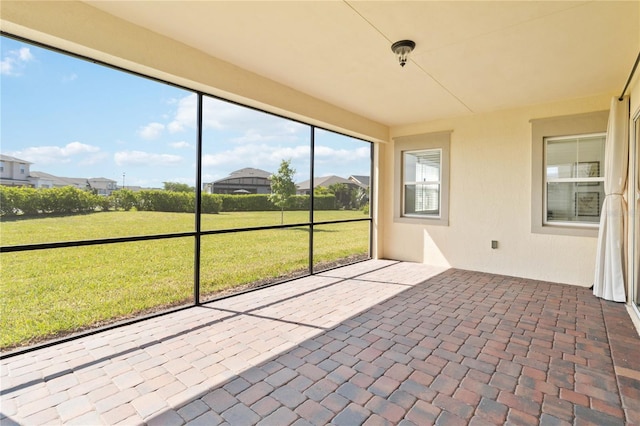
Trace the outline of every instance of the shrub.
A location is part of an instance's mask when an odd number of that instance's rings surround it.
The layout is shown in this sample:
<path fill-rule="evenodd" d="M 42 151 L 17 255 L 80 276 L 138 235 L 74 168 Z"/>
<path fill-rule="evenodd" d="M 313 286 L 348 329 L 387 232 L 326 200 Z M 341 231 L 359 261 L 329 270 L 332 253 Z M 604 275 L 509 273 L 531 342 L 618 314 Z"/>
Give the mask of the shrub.
<path fill-rule="evenodd" d="M 218 194 L 222 201 L 221 211 L 228 212 L 251 211 L 276 211 L 281 209 L 269 201 L 269 194 L 252 194 L 242 195 Z M 332 194 L 327 195 L 314 195 L 314 206 L 316 210 L 336 210 L 336 197 Z M 291 211 L 300 210 L 308 210 L 310 199 L 309 195 L 294 195 L 289 200 L 289 206 L 285 209 Z"/>
<path fill-rule="evenodd" d="M 98 209 L 104 209 L 106 202 L 105 198 L 84 190 L 72 187 L 52 188 L 37 189 L 28 187 L 8 187 L 2 186 L 0 189 L 0 215 L 5 216 L 48 214 L 63 214 L 82 213 L 94 211 Z"/>
<path fill-rule="evenodd" d="M 142 211 L 177 212 L 193 213 L 195 209 L 195 193 L 160 190 L 144 190 L 137 192 L 125 189 L 118 190 L 106 197 L 72 187 L 36 189 L 27 187 L 14 187 L 0 186 L 0 215 L 5 217 L 21 215 L 54 214 L 73 214 L 112 209 L 129 211 L 135 209 Z M 253 211 L 275 211 L 280 209 L 270 201 L 268 194 L 233 195 L 229 194 L 210 194 L 202 193 L 201 212 L 217 214 L 221 211 L 230 212 Z M 336 198 L 334 194 L 322 195 L 316 194 L 314 198 L 314 209 L 319 210 L 336 210 Z M 289 211 L 309 209 L 310 196 L 306 195 L 295 195 L 290 198 Z"/>
<path fill-rule="evenodd" d="M 223 202 L 221 196 L 217 194 L 213 194 L 203 193 L 201 199 L 201 213 L 218 214 L 221 210 Z"/>
<path fill-rule="evenodd" d="M 243 195 L 221 194 L 218 196 L 221 197 L 222 203 L 221 211 L 227 212 L 246 211 L 270 211 L 279 210 L 269 199 L 267 194 L 249 194 Z"/>
<path fill-rule="evenodd" d="M 143 190 L 135 194 L 137 209 L 141 211 L 181 212 L 195 212 L 195 194 L 193 193 L 158 190 Z"/>
<path fill-rule="evenodd" d="M 12 192 L 10 187 L 0 186 L 0 216 L 10 216 L 14 215 L 14 211 L 12 197 Z"/>
<path fill-rule="evenodd" d="M 129 210 L 133 208 L 140 211 L 174 212 L 183 213 L 195 213 L 195 193 L 179 191 L 159 190 L 143 190 L 135 193 L 128 190 L 120 190 L 115 192 L 110 196 L 112 206 L 118 209 Z M 215 194 L 202 194 L 201 205 L 201 212 L 218 214 L 221 211 L 222 203 L 221 195 Z"/>
<path fill-rule="evenodd" d="M 32 188 L 14 187 L 0 186 L 0 213 L 4 216 L 15 216 L 20 214 L 24 214 L 24 210 L 27 210 L 31 214 L 37 213 L 37 201 L 35 197 L 35 190 Z"/>
<path fill-rule="evenodd" d="M 314 195 L 314 210 L 336 210 L 336 197 L 332 193 L 327 195 Z M 307 204 L 308 206 L 308 201 Z"/>
<path fill-rule="evenodd" d="M 65 187 L 36 190 L 40 196 L 40 210 L 44 213 L 66 214 L 77 213 L 82 213 L 94 211 L 101 205 L 100 196 L 94 194 L 90 192 L 78 189 L 70 186 Z"/>
<path fill-rule="evenodd" d="M 115 209 L 119 209 L 127 211 L 131 210 L 133 207 L 137 207 L 137 200 L 135 194 L 130 190 L 125 189 L 121 189 L 113 192 L 109 197 L 111 203 L 109 204 Z"/>

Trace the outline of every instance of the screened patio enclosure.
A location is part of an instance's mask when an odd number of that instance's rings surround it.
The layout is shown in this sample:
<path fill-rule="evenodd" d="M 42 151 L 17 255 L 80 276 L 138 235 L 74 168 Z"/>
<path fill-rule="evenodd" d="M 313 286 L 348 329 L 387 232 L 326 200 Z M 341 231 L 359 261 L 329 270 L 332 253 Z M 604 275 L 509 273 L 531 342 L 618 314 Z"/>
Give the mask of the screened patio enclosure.
<path fill-rule="evenodd" d="M 20 51 L 24 57 L 36 57 L 46 74 L 3 75 L 3 148 L 17 155 L 3 159 L 3 168 L 17 168 L 30 184 L 11 188 L 2 186 L 2 254 L 4 303 L 2 321 L 3 351 L 78 335 L 78 331 L 90 331 L 186 307 L 370 258 L 371 242 L 370 187 L 319 187 L 305 195 L 296 195 L 295 184 L 316 177 L 335 174 L 371 176 L 373 147 L 371 143 L 163 82 L 39 46 L 22 39 L 2 37 L 5 55 Z M 205 184 L 244 166 L 270 168 L 265 172 L 269 193 L 210 194 Z M 115 183 L 109 195 L 97 193 L 82 184 L 98 173 Z M 277 200 L 278 190 L 270 185 L 286 163 L 292 190 Z M 64 145 L 59 149 L 31 144 L 43 138 L 45 130 L 49 143 Z M 23 100 L 32 97 L 52 100 L 24 107 Z M 70 77 L 61 85 L 48 75 L 57 73 Z M 39 177 L 51 176 L 49 184 Z"/>
<path fill-rule="evenodd" d="M 47 63 L 32 44 L 50 47 L 116 68 L 108 71 L 124 81 L 92 97 L 122 101 L 112 107 L 129 133 L 110 135 L 109 120 L 97 121 L 98 108 L 83 107 L 82 125 L 68 121 L 69 115 L 53 108 L 71 85 L 86 84 L 88 62 L 69 72 L 50 73 L 51 83 L 31 88 L 42 90 L 41 102 L 51 107 L 35 117 L 57 118 L 61 128 L 83 131 L 85 136 L 63 136 L 48 125 L 51 134 L 12 147 L 4 125 L 14 111 L 31 111 L 29 105 L 3 110 L 2 153 L 32 163 L 32 170 L 44 172 L 38 152 L 57 153 L 59 166 L 82 157 L 83 176 L 48 172 L 61 177 L 94 177 L 91 164 L 115 166 L 101 174 L 135 196 L 141 190 L 162 190 L 166 181 L 194 187 L 194 205 L 187 220 L 161 220 L 155 211 L 130 210 L 150 217 L 129 225 L 123 218 L 101 227 L 94 223 L 71 226 L 82 238 L 31 232 L 29 242 L 4 240 L 2 257 L 12 257 L 32 275 L 20 279 L 39 279 L 29 265 L 45 263 L 43 257 L 57 252 L 78 269 L 100 274 L 96 266 L 105 259 L 110 273 L 126 276 L 128 264 L 134 275 L 168 281 L 172 300 L 195 299 L 215 278 L 275 251 L 277 240 L 286 256 L 242 282 L 260 281 L 265 274 L 279 277 L 332 264 L 334 258 L 354 259 L 354 254 L 590 287 L 594 279 L 599 210 L 604 198 L 602 145 L 596 139 L 606 132 L 606 117 L 612 97 L 620 95 L 640 49 L 640 5 L 636 2 L 254 2 L 2 2 L 2 33 L 17 44 L 3 43 L 3 106 L 6 87 L 18 87 L 37 72 L 45 75 Z M 246 166 L 276 173 L 282 161 L 290 159 L 296 182 L 332 175 L 370 175 L 369 206 L 355 209 L 323 209 L 327 192 L 319 189 L 301 210 L 265 210 L 267 219 L 242 214 L 223 224 L 224 213 L 200 214 L 202 208 L 217 208 L 202 195 L 202 183 L 212 182 Z M 637 131 L 629 131 L 629 171 L 624 193 L 629 205 L 625 238 L 632 250 L 627 251 L 624 285 L 627 296 L 637 295 L 637 199 Z M 629 97 L 630 123 L 640 110 L 640 85 L 637 71 L 623 92 Z M 390 45 L 407 38 L 417 45 L 402 68 Z M 135 89 L 137 84 L 157 87 L 157 96 L 148 99 Z M 425 165 L 421 173 L 407 173 L 413 157 Z M 182 276 L 177 282 L 162 275 L 164 265 Z M 249 235 L 255 247 L 233 245 L 235 240 Z M 264 124 L 269 131 L 251 132 L 252 123 Z M 109 136 L 109 151 L 105 147 L 95 134 Z M 206 254 L 211 247 L 225 248 L 224 254 Z M 326 248 L 346 250 L 336 255 L 325 254 Z M 131 200 L 120 199 L 122 213 Z M 354 166 L 334 171 L 353 159 Z"/>

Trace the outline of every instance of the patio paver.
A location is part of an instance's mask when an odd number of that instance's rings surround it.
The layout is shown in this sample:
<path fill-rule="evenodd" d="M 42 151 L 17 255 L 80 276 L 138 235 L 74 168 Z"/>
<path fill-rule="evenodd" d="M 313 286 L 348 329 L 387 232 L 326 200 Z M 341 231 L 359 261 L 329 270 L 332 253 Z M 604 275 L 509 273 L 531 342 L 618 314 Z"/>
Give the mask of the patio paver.
<path fill-rule="evenodd" d="M 1 424 L 203 424 L 260 425 L 387 424 L 418 425 L 433 424 L 640 424 L 640 340 L 623 305 L 597 299 L 585 288 L 453 269 L 445 270 L 414 263 L 372 260 L 215 302 L 3 360 L 1 366 Z"/>

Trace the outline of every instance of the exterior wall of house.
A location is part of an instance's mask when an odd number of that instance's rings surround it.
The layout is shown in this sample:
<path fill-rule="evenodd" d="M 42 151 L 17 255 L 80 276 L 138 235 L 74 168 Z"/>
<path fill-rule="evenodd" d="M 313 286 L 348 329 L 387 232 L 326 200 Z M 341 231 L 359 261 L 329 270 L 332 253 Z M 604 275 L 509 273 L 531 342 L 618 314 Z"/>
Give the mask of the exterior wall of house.
<path fill-rule="evenodd" d="M 54 184 L 53 180 L 49 179 L 42 178 L 36 177 L 37 178 L 31 177 L 29 180 L 33 186 L 34 188 L 38 189 L 49 188 L 53 188 Z"/>
<path fill-rule="evenodd" d="M 10 162 L 5 162 L 7 168 L 9 173 L 7 177 L 11 179 L 22 180 L 26 180 L 29 175 L 29 165 L 25 163 L 12 161 Z"/>
<path fill-rule="evenodd" d="M 238 190 L 243 190 L 253 194 L 271 194 L 271 184 L 270 179 L 258 177 L 241 177 L 239 178 L 231 178 L 225 179 L 211 183 L 211 193 L 220 194 L 232 194 Z"/>
<path fill-rule="evenodd" d="M 628 251 L 628 265 L 635 266 L 627 268 L 628 275 L 627 276 L 628 289 L 629 313 L 640 335 L 640 310 L 631 308 L 632 303 L 640 304 L 640 263 L 638 250 L 640 250 L 640 215 L 640 201 L 636 197 L 636 187 L 632 182 L 636 177 L 632 175 L 633 168 L 630 168 L 628 191 L 627 198 L 632 211 L 635 202 L 635 213 L 636 217 L 630 217 L 628 222 L 630 225 L 628 231 L 629 250 Z M 635 144 L 635 149 L 640 150 L 640 140 L 635 141 L 634 129 L 634 118 L 640 116 L 640 69 L 637 69 L 634 77 L 627 92 L 630 96 L 630 114 L 631 118 L 630 129 L 630 140 L 631 144 Z M 634 146 L 630 145 L 630 161 L 636 161 L 635 169 L 640 175 L 640 164 L 637 162 L 639 157 L 638 152 L 634 152 Z M 635 237 L 635 250 L 631 249 L 631 245 L 634 244 Z"/>
<path fill-rule="evenodd" d="M 381 147 L 380 216 L 383 232 L 378 248 L 380 256 L 393 259 L 414 261 L 480 271 L 587 286 L 592 286 L 597 238 L 561 235 L 535 234 L 531 232 L 531 180 L 532 160 L 531 119 L 608 110 L 612 94 L 609 95 L 438 121 L 390 129 L 392 138 L 432 132 L 451 131 L 449 213 L 449 226 L 400 223 L 394 222 L 394 192 L 401 190 L 394 185 L 394 143 Z M 498 240 L 498 249 L 491 249 L 491 240 Z"/>
<path fill-rule="evenodd" d="M 0 183 L 6 185 L 23 185 L 28 186 L 29 184 L 30 164 L 26 162 L 7 160 L 6 159 L 2 161 L 2 166 L 0 172 Z"/>

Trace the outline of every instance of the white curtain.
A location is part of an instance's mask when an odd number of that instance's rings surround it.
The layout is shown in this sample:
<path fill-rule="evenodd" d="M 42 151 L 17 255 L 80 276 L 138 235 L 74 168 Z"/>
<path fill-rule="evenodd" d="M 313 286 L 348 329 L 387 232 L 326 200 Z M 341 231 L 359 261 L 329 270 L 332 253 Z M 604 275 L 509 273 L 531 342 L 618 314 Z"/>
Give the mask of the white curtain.
<path fill-rule="evenodd" d="M 636 290 L 635 300 L 636 304 L 640 305 L 640 226 L 640 118 L 637 118 L 635 122 L 635 159 L 631 160 L 635 162 L 635 167 L 637 178 L 635 191 L 631 193 L 636 200 L 635 218 L 634 218 L 636 226 L 635 229 L 635 236 L 634 234 L 632 244 L 635 244 L 635 259 L 631 259 L 635 262 L 635 270 L 636 274 L 635 283 L 635 292 Z"/>
<path fill-rule="evenodd" d="M 627 206 L 623 195 L 626 185 L 628 166 L 629 128 L 629 99 L 626 95 L 621 102 L 617 97 L 612 99 L 607 132 L 605 154 L 605 179 L 604 183 L 605 197 L 602 208 L 598 240 L 593 294 L 604 299 L 619 302 L 626 302 L 625 275 L 625 226 L 627 211 Z"/>

